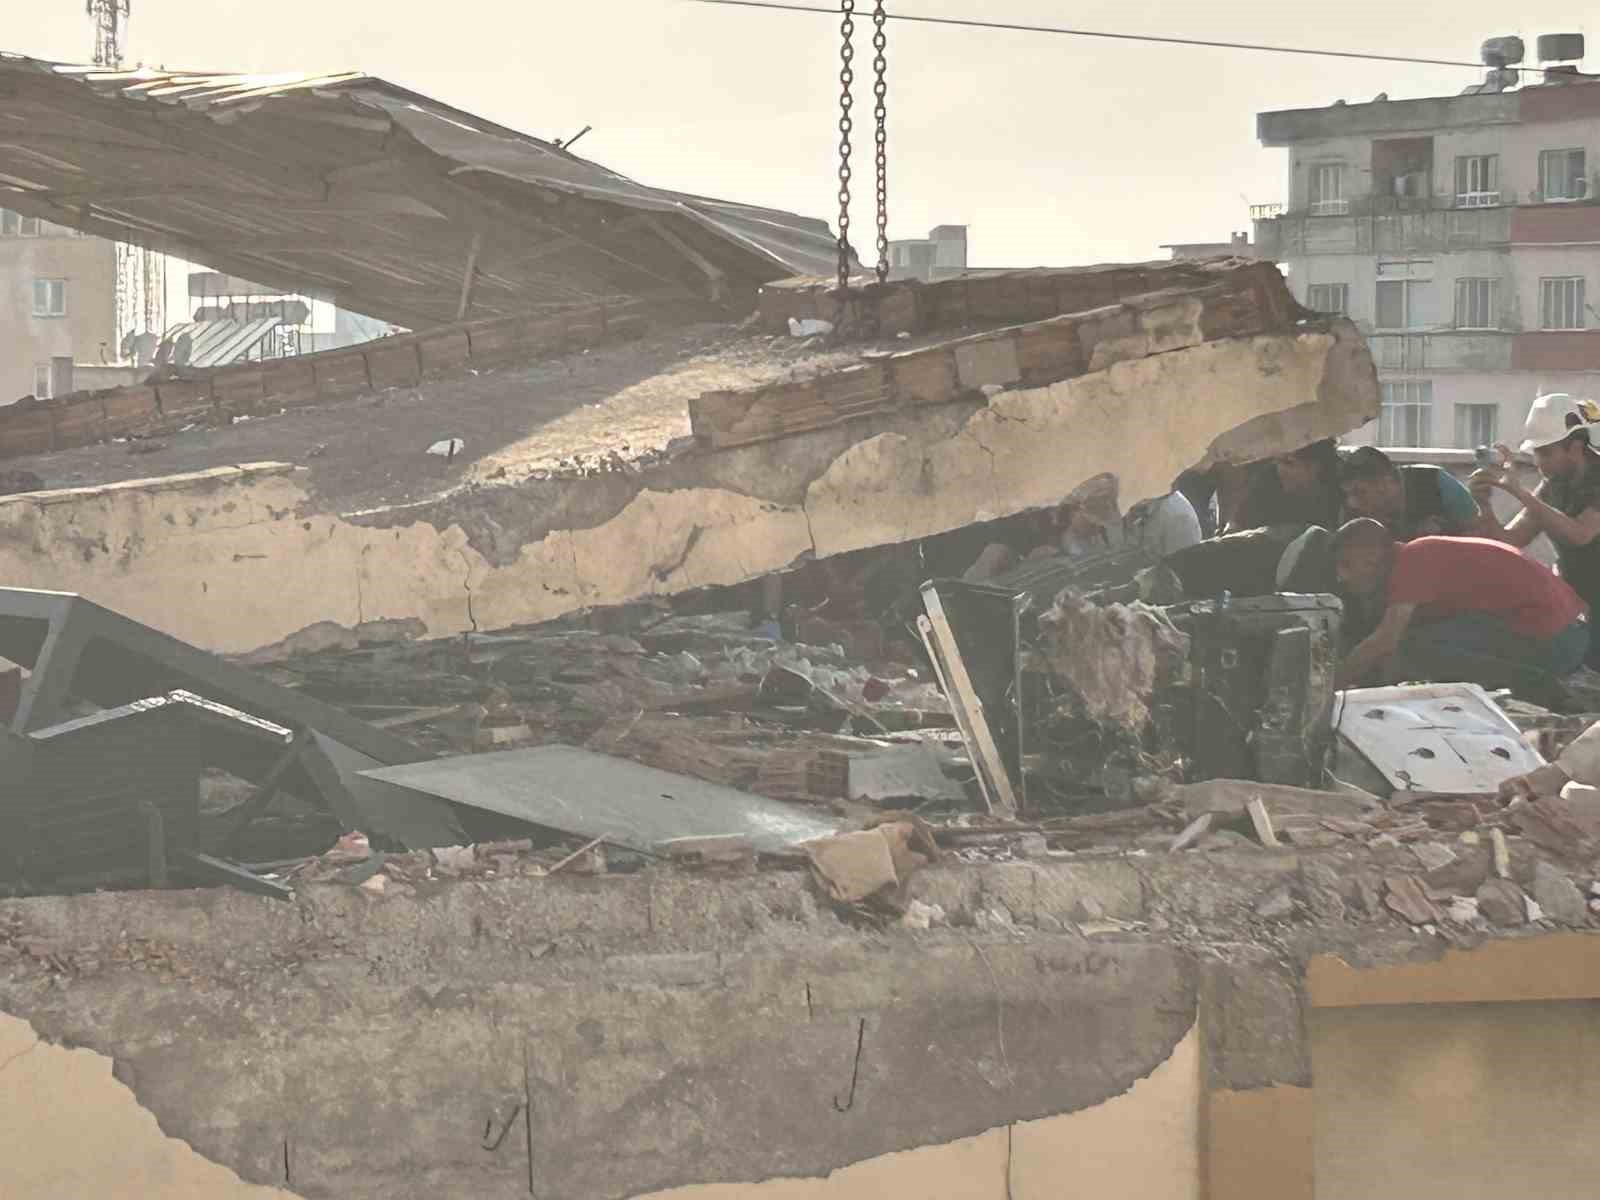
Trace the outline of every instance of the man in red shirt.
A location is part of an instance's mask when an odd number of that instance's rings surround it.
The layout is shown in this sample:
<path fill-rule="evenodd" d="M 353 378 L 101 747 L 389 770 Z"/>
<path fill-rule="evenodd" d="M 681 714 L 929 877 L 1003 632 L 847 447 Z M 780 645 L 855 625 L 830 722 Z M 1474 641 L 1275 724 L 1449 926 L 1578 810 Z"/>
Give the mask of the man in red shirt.
<path fill-rule="evenodd" d="M 1425 536 L 1400 546 L 1381 523 L 1361 518 L 1343 525 L 1336 538 L 1337 572 L 1341 591 L 1355 600 L 1380 602 L 1383 613 L 1375 631 L 1347 654 L 1338 677 L 1343 687 L 1405 679 L 1429 679 L 1479 683 L 1490 688 L 1521 683 L 1539 685 L 1571 673 L 1582 664 L 1590 642 L 1584 602 L 1553 572 L 1503 543 L 1477 538 Z"/>

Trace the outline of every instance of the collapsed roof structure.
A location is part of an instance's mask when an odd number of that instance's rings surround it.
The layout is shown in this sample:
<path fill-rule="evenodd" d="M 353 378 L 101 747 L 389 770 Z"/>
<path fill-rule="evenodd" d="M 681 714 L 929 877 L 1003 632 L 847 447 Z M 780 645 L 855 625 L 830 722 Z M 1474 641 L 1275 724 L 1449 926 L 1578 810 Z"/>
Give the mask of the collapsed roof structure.
<path fill-rule="evenodd" d="M 82 231 L 176 255 L 274 287 L 318 296 L 347 309 L 419 329 L 454 321 L 639 296 L 747 299 L 762 281 L 829 271 L 837 253 L 826 223 L 780 211 L 654 189 L 544 142 L 363 73 L 250 75 L 65 65 L 0 54 L 0 197 L 4 207 Z"/>
<path fill-rule="evenodd" d="M 1089 606 L 1048 560 L 983 592 L 932 580 L 997 526 L 1092 494 L 1130 505 L 1167 492 L 1183 469 L 1271 456 L 1352 429 L 1377 413 L 1376 373 L 1352 324 L 1301 311 L 1272 266 L 1226 262 L 1006 273 L 834 295 L 814 279 L 833 251 L 820 224 L 639 187 L 559 150 L 363 76 L 296 78 L 101 72 L 0 58 L 0 160 L 10 208 L 156 247 L 413 326 L 414 334 L 300 359 L 171 372 L 145 384 L 0 412 L 0 451 L 29 490 L 0 498 L 0 577 L 33 590 L 0 593 L 0 651 L 32 672 L 0 673 L 0 886 L 29 895 L 0 904 L 0 1127 L 15 1132 L 0 1191 L 233 1195 L 472 1196 L 639 1197 L 702 1182 L 786 1196 L 892 1191 L 934 1197 L 1085 1195 L 1354 1197 L 1374 1194 L 1370 1171 L 1456 1181 L 1471 1144 L 1505 1157 L 1541 1140 L 1496 1138 L 1509 1110 L 1413 1102 L 1445 1059 L 1485 1059 L 1505 1094 L 1548 1101 L 1552 1039 L 1500 1049 L 1532 1023 L 1485 1003 L 1474 1040 L 1437 1011 L 1467 1001 L 1559 1003 L 1600 997 L 1600 971 L 1583 938 L 1525 934 L 1585 927 L 1600 824 L 1577 800 L 1419 794 L 1412 784 L 1473 790 L 1574 733 L 1543 712 L 1512 725 L 1482 693 L 1343 696 L 1354 737 L 1331 722 L 1338 605 L 1331 597 Z M 759 287 L 758 327 L 696 327 L 668 301 Z M 731 587 L 781 576 L 793 600 L 757 623 Z M 1022 694 L 1031 688 L 1069 736 L 1024 744 Z M 1361 749 L 1362 785 L 1323 790 L 1327 754 Z M 1586 1094 L 1564 1084 L 1539 1137 L 1585 1119 Z M 294 902 L 156 890 L 171 881 L 233 883 Z M 905 582 L 925 606 L 924 659 L 892 602 Z M 1440 1129 L 1381 1155 L 1372 1130 L 1435 1118 Z M 131 1122 L 87 1154 L 72 1109 Z M 1383 759 L 1423 726 L 1438 774 Z M 1374 1039 L 1363 1025 L 1409 1006 L 1434 1022 Z M 1087 769 L 1060 748 L 1082 729 L 1089 682 Z M 88 877 L 148 890 L 67 895 Z M 1190 768 L 1191 782 L 1133 777 L 1152 766 Z M 789 336 L 834 321 L 848 338 Z M 315 846 L 272 862 L 286 837 Z"/>

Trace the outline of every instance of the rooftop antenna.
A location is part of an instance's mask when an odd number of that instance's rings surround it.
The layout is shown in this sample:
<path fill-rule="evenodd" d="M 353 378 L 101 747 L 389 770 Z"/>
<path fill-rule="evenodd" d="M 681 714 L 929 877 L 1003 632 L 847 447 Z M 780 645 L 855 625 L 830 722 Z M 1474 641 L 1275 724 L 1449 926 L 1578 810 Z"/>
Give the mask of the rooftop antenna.
<path fill-rule="evenodd" d="M 86 0 L 86 11 L 95 24 L 95 45 L 93 63 L 97 66 L 118 70 L 122 64 L 122 27 L 130 15 L 131 0 Z"/>
<path fill-rule="evenodd" d="M 118 241 L 115 248 L 116 270 L 114 301 L 116 327 L 124 342 L 141 327 L 160 336 L 164 329 L 165 258 L 140 247 Z M 93 62 L 95 66 L 110 70 L 121 69 L 123 61 L 123 33 L 131 12 L 131 0 L 85 0 L 85 10 L 93 23 L 95 32 Z"/>

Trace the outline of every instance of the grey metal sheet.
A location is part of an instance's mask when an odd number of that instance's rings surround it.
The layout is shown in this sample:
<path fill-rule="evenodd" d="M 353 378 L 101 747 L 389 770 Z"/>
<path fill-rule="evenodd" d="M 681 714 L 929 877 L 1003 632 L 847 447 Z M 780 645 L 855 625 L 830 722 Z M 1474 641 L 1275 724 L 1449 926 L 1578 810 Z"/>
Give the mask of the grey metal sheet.
<path fill-rule="evenodd" d="M 650 187 L 538 138 L 507 128 L 379 78 L 359 73 L 244 75 L 63 65 L 0 52 L 0 85 L 22 137 L 0 147 L 0 195 L 8 209 L 185 257 L 286 292 L 313 292 L 348 308 L 420 329 L 454 321 L 470 233 L 490 232 L 472 301 L 474 316 L 508 315 L 620 297 L 661 298 L 708 292 L 702 255 L 739 290 L 791 275 L 830 276 L 835 268 L 836 243 L 827 222 L 777 210 Z M 112 151 L 103 149 L 104 132 L 84 141 L 84 122 L 117 132 Z M 69 190 L 81 201 L 69 207 L 54 197 Z M 557 193 L 567 201 L 558 214 L 548 203 Z"/>
<path fill-rule="evenodd" d="M 569 746 L 551 745 L 536 748 L 415 763 L 360 772 L 362 777 L 583 837 L 605 837 L 619 844 L 647 850 L 667 839 L 695 836 L 742 835 L 759 850 L 776 851 L 840 831 L 840 822 L 800 807 Z"/>

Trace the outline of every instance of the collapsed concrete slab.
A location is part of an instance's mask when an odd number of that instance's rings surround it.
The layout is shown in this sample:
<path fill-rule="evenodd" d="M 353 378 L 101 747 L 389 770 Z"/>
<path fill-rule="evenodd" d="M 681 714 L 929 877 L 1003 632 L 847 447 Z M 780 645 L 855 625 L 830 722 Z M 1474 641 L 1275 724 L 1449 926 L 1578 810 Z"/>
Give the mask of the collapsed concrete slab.
<path fill-rule="evenodd" d="M 889 382 L 864 410 L 829 413 L 798 431 L 766 430 L 749 444 L 678 446 L 616 457 L 609 470 L 535 472 L 520 480 L 484 480 L 423 502 L 356 512 L 332 510 L 308 486 L 306 473 L 282 462 L 221 467 L 192 475 L 0 498 L 0 575 L 112 602 L 129 615 L 210 650 L 248 652 L 324 621 L 348 628 L 377 619 L 420 620 L 431 637 L 545 620 L 575 611 L 750 580 L 813 559 L 917 539 L 1066 501 L 1078 487 L 1114 466 L 1123 505 L 1164 493 L 1182 470 L 1211 463 L 1262 457 L 1355 428 L 1377 413 L 1376 376 L 1362 338 L 1348 321 L 1299 321 L 1275 272 L 1245 274 L 1213 296 L 1174 294 L 1083 319 L 1017 327 L 974 341 L 931 348 L 908 370 L 872 363 L 819 378 L 889 370 Z M 1272 304 L 1250 300 L 1276 288 Z M 1221 321 L 1242 308 L 1249 319 Z"/>

